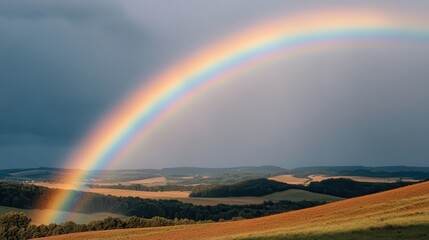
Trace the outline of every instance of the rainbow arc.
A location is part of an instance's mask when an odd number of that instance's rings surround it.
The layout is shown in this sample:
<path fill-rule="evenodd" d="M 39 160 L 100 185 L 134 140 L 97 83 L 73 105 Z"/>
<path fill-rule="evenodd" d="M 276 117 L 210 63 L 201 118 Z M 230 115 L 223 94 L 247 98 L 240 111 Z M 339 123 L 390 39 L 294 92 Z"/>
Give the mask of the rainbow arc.
<path fill-rule="evenodd" d="M 127 98 L 101 119 L 67 159 L 65 167 L 87 170 L 104 168 L 120 162 L 127 153 L 131 152 L 132 148 L 142 142 L 165 118 L 185 104 L 190 103 L 199 92 L 208 92 L 213 85 L 225 83 L 236 79 L 241 73 L 250 71 L 258 66 L 279 58 L 293 58 L 302 54 L 319 52 L 323 49 L 336 47 L 342 44 L 353 45 L 361 42 L 370 43 L 380 43 L 394 41 L 429 41 L 429 33 L 424 25 L 405 21 L 395 15 L 363 9 L 353 10 L 338 9 L 333 11 L 319 11 L 306 14 L 276 19 L 254 26 L 235 35 L 215 42 L 173 65 L 147 81 Z M 57 194 L 52 202 L 51 209 L 71 210 L 83 203 L 73 203 L 73 198 L 65 191 Z M 82 189 L 82 182 L 86 177 L 86 171 L 80 171 L 61 180 L 73 184 L 76 190 Z M 62 215 L 53 213 L 44 217 L 52 222 L 60 222 L 67 219 Z"/>

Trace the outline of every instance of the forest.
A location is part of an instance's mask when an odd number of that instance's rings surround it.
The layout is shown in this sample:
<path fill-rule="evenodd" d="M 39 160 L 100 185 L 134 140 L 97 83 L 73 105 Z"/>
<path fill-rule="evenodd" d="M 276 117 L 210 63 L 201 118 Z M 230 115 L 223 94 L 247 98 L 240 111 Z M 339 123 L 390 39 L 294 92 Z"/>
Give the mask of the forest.
<path fill-rule="evenodd" d="M 187 219 L 179 219 L 175 218 L 174 220 L 160 217 L 154 217 L 150 219 L 135 217 L 135 216 L 123 219 L 114 217 L 108 217 L 103 220 L 92 221 L 87 224 L 77 224 L 71 221 L 68 221 L 62 224 L 36 225 L 31 224 L 31 219 L 22 213 L 11 212 L 0 216 L 0 240 L 16 240 L 37 238 L 64 234 L 80 232 L 104 230 L 153 227 L 168 226 L 209 222 L 211 221 L 195 221 Z"/>
<path fill-rule="evenodd" d="M 228 197 L 251 196 L 262 196 L 276 192 L 292 189 L 297 189 L 306 190 L 311 192 L 331 195 L 346 198 L 356 197 L 393 189 L 409 185 L 414 183 L 405 182 L 385 183 L 381 183 L 359 182 L 344 178 L 332 179 L 328 179 L 318 182 L 311 182 L 308 186 L 289 184 L 275 181 L 263 178 L 259 179 L 247 180 L 229 185 L 221 185 L 217 184 L 211 185 L 199 185 L 194 187 L 190 195 L 192 197 Z"/>
<path fill-rule="evenodd" d="M 195 205 L 174 200 L 161 200 L 145 199 L 134 197 L 118 197 L 93 193 L 70 191 L 70 197 L 73 201 L 84 201 L 87 203 L 74 211 L 85 213 L 108 212 L 130 216 L 134 216 L 146 218 L 161 217 L 169 219 L 189 219 L 197 221 L 211 220 L 213 221 L 230 220 L 236 217 L 247 218 L 259 217 L 289 211 L 311 207 L 322 204 L 322 202 L 306 201 L 295 202 L 287 201 L 281 201 L 277 202 L 267 201 L 260 204 L 242 205 L 229 205 L 221 204 L 213 206 L 207 206 Z M 27 184 L 0 182 L 0 205 L 3 206 L 28 209 L 44 209 L 50 207 L 50 200 L 55 191 L 66 191 L 64 190 L 59 190 Z"/>

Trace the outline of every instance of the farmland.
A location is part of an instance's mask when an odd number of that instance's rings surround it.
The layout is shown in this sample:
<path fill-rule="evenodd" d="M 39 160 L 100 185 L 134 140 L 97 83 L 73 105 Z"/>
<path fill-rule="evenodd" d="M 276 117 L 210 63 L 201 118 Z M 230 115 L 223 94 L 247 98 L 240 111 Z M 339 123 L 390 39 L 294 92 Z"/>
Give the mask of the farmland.
<path fill-rule="evenodd" d="M 159 192 L 137 191 L 117 189 L 97 188 L 85 188 L 81 191 L 103 194 L 121 197 L 138 197 L 142 198 L 161 199 L 178 199 L 187 198 L 190 192 L 186 191 L 171 191 Z M 74 184 L 54 183 L 33 183 L 36 185 L 50 188 L 54 188 L 70 190 L 76 190 Z"/>
<path fill-rule="evenodd" d="M 46 238 L 62 240 L 79 238 L 86 239 L 121 239 L 125 238 L 136 239 L 172 239 L 172 235 L 176 239 L 259 239 L 320 239 L 343 239 L 348 236 L 352 237 L 370 236 L 374 239 L 378 236 L 385 239 L 391 238 L 393 233 L 402 234 L 409 238 L 428 238 L 429 216 L 429 181 L 385 192 L 341 201 L 325 205 L 261 218 L 231 222 L 157 228 L 106 231 L 81 233 Z"/>
<path fill-rule="evenodd" d="M 300 184 L 304 185 L 313 182 L 319 182 L 328 179 L 333 179 L 344 178 L 351 179 L 358 182 L 384 183 L 393 183 L 398 181 L 409 182 L 417 182 L 418 180 L 407 178 L 398 178 L 400 177 L 392 178 L 375 177 L 357 176 L 349 176 L 345 175 L 341 176 L 329 176 L 316 174 L 310 175 L 309 174 L 306 178 L 302 177 L 296 177 L 291 174 L 285 175 L 280 175 L 268 178 L 268 179 L 290 184 Z"/>
<path fill-rule="evenodd" d="M 168 180 L 164 177 L 153 177 L 155 178 L 150 178 L 138 180 L 128 181 L 119 182 L 103 183 L 98 184 L 101 185 L 106 184 L 104 185 L 119 184 L 124 185 L 141 184 L 148 186 L 166 185 Z"/>
<path fill-rule="evenodd" d="M 175 199 L 187 203 L 191 203 L 195 205 L 202 205 L 206 206 L 208 205 L 227 204 L 236 205 L 259 204 L 265 201 L 278 201 L 282 200 L 297 201 L 307 200 L 308 201 L 326 201 L 328 202 L 335 201 L 343 199 L 341 198 L 324 194 L 312 193 L 307 191 L 294 189 L 275 193 L 260 197 L 227 197 L 205 198 L 189 197 L 189 191 L 170 191 L 160 192 L 138 191 L 117 189 L 95 188 L 84 188 L 82 191 L 122 197 L 134 197 L 154 199 Z M 35 183 L 35 185 L 53 188 L 65 189 L 70 190 L 74 190 L 74 185 L 61 183 Z"/>
<path fill-rule="evenodd" d="M 268 179 L 280 182 L 282 182 L 290 184 L 304 184 L 309 181 L 311 181 L 311 179 L 307 178 L 296 177 L 291 174 L 286 174 L 288 175 L 280 175 L 268 178 Z"/>

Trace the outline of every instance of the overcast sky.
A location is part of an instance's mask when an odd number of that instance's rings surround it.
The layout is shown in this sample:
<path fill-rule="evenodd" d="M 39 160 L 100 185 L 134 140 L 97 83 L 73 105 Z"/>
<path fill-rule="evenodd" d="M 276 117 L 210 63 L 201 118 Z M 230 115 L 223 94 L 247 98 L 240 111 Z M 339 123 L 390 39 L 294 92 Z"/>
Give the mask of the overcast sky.
<path fill-rule="evenodd" d="M 405 165 L 428 166 L 429 148 L 429 44 L 404 44 L 372 47 L 364 45 L 334 49 L 317 54 L 311 54 L 270 64 L 254 71 L 199 97 L 153 132 L 149 140 L 144 143 L 117 167 L 122 168 L 155 168 L 180 166 L 219 167 L 250 165 L 275 165 L 287 168 L 314 165 Z M 173 1 L 0 1 L 0 168 L 31 167 L 47 166 L 62 167 L 66 157 L 99 119 L 131 90 L 179 59 L 208 44 L 254 24 L 275 17 L 322 8 L 363 6 L 376 9 L 388 9 L 405 15 L 429 15 L 429 4 L 423 1 L 345 1 L 226 0 L 208 1 L 195 0 Z"/>

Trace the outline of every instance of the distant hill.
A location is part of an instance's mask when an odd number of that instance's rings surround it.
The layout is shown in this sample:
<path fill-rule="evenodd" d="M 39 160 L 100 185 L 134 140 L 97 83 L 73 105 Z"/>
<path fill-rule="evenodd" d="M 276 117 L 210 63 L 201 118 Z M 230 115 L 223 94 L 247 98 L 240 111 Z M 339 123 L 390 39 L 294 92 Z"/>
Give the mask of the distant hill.
<path fill-rule="evenodd" d="M 326 172 L 333 171 L 343 171 L 364 170 L 376 172 L 379 171 L 391 172 L 408 171 L 414 171 L 429 172 L 429 167 L 425 167 L 403 166 L 384 166 L 376 167 L 356 166 L 310 166 L 306 167 L 301 167 L 292 169 L 292 171 L 296 172 L 300 172 L 311 171 L 315 172 L 328 171 Z"/>
<path fill-rule="evenodd" d="M 415 183 L 405 182 L 384 183 L 366 182 L 359 182 L 344 178 L 328 179 L 317 182 L 311 182 L 308 186 L 302 185 L 289 184 L 272 180 L 262 178 L 260 179 L 256 179 L 246 180 L 236 183 L 228 185 L 221 185 L 217 184 L 211 185 L 200 185 L 194 186 L 189 196 L 192 197 L 232 197 L 255 196 L 262 196 L 291 189 L 305 190 L 310 192 L 324 194 L 345 198 L 357 197 L 406 186 Z"/>
<path fill-rule="evenodd" d="M 126 169 L 122 170 L 97 170 L 89 171 L 87 175 L 89 180 L 96 179 L 99 181 L 110 182 L 131 181 L 162 176 L 169 178 L 177 178 L 191 176 L 219 176 L 225 178 L 237 179 L 240 180 L 239 176 L 243 176 L 248 179 L 251 178 L 269 176 L 288 172 L 288 170 L 279 167 L 271 166 L 250 167 L 216 168 L 205 168 L 185 167 L 154 169 L 134 169 L 130 170 Z M 8 169 L 0 170 L 0 180 L 19 181 L 54 181 L 59 176 L 63 176 L 72 173 L 77 170 L 70 169 L 54 168 L 48 168 L 42 167 L 40 168 Z"/>
<path fill-rule="evenodd" d="M 409 178 L 423 180 L 429 178 L 429 167 L 421 167 L 399 166 L 370 167 L 360 166 L 314 166 L 312 167 L 306 167 L 296 168 L 291 170 L 295 176 L 305 177 L 309 175 L 316 174 L 321 174 L 329 176 L 363 176 L 367 177 L 390 178 Z"/>
<path fill-rule="evenodd" d="M 146 229 L 134 229 L 79 233 L 46 238 L 46 240 L 87 239 L 108 239 L 112 238 L 119 239 L 123 238 L 136 239 L 259 239 L 384 239 L 427 239 L 429 234 L 429 183 L 426 182 L 376 194 L 350 199 L 316 207 L 254 219 L 230 222 L 192 225 Z"/>
<path fill-rule="evenodd" d="M 91 181 L 111 183 L 127 181 L 131 181 L 159 177 L 163 177 L 174 180 L 178 184 L 188 185 L 203 184 L 211 184 L 215 183 L 222 184 L 229 184 L 244 180 L 269 177 L 282 174 L 290 174 L 300 177 L 305 177 L 316 174 L 331 176 L 359 176 L 385 178 L 408 178 L 420 180 L 429 179 L 429 167 L 392 166 L 380 167 L 348 166 L 321 166 L 297 168 L 290 170 L 274 166 L 261 166 L 259 167 L 245 166 L 243 167 L 219 168 L 207 168 L 183 167 L 156 169 L 134 169 L 112 170 L 94 170 L 88 172 L 86 181 Z M 55 181 L 58 176 L 64 176 L 77 171 L 73 169 L 53 168 L 42 167 L 40 168 L 8 169 L 0 170 L 0 180 L 15 181 Z M 187 177 L 192 177 L 192 179 L 184 179 Z"/>
<path fill-rule="evenodd" d="M 301 189 L 305 186 L 297 185 L 293 185 L 263 178 L 259 179 L 254 179 L 242 181 L 234 184 L 228 185 L 201 185 L 195 186 L 189 196 L 192 197 L 230 197 L 253 196 L 262 196 L 270 194 L 276 192 L 284 191 L 290 189 Z"/>
<path fill-rule="evenodd" d="M 278 167 L 274 166 L 262 166 L 258 167 L 247 166 L 243 167 L 221 168 L 204 168 L 186 167 L 168 168 L 164 168 L 159 170 L 159 174 L 166 176 L 178 176 L 201 175 L 206 175 L 211 176 L 209 175 L 227 174 L 231 174 L 238 173 L 236 174 L 251 173 L 257 173 L 274 174 L 279 173 L 288 172 L 288 170 Z"/>
<path fill-rule="evenodd" d="M 32 168 L 12 169 L 8 169 L 0 170 L 0 180 L 17 181 L 25 181 L 38 180 L 51 181 L 55 180 L 55 176 L 62 176 L 70 174 L 77 171 L 73 169 L 53 168 L 39 167 L 41 168 Z"/>

